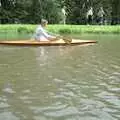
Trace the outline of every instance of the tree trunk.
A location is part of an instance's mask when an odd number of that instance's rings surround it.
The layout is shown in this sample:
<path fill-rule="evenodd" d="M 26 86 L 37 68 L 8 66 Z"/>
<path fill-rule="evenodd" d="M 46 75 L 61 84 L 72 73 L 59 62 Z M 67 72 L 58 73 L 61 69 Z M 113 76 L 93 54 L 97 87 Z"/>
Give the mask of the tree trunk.
<path fill-rule="evenodd" d="M 119 8 L 120 4 L 120 0 L 113 0 L 112 3 L 112 14 L 111 12 L 112 19 L 111 24 L 114 25 L 119 24 L 120 22 L 119 17 L 120 19 L 120 12 Z"/>
<path fill-rule="evenodd" d="M 8 23 L 9 21 L 8 17 L 9 19 L 8 12 L 10 12 L 11 6 L 11 1 L 7 0 L 1 0 L 1 10 L 0 15 L 1 13 L 0 17 L 1 15 L 1 23 L 4 24 Z"/>

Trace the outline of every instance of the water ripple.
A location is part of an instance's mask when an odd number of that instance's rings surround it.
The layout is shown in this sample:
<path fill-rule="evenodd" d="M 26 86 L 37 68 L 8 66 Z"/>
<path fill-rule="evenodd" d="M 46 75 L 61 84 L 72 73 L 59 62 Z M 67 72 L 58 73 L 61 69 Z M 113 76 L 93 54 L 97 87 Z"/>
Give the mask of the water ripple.
<path fill-rule="evenodd" d="M 0 94 L 1 92 L 0 101 L 0 120 L 57 120 L 119 120 L 120 118 L 120 80 L 120 54 L 115 50 L 114 46 L 115 42 L 112 43 L 99 41 L 101 42 L 96 46 L 86 46 L 82 47 L 78 46 L 72 46 L 66 49 L 66 47 L 45 47 L 31 48 L 27 47 L 19 48 L 5 48 L 1 49 L 0 55 L 2 56 L 0 59 L 0 78 Z"/>

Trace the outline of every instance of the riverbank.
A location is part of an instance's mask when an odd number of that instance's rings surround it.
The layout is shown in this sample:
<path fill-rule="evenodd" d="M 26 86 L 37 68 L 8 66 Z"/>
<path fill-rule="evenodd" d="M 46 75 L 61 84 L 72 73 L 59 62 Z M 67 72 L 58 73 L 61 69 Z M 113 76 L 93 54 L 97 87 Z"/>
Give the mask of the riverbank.
<path fill-rule="evenodd" d="M 106 26 L 108 25 L 104 26 L 88 25 L 48 25 L 47 30 L 54 33 L 65 34 L 80 34 L 85 33 L 92 34 L 90 33 L 95 34 L 99 34 L 97 33 L 106 34 L 120 34 L 120 25 L 116 26 Z M 36 27 L 38 26 L 34 25 L 26 25 L 16 24 L 18 25 L 14 24 L 10 24 L 12 25 L 0 25 L 0 33 L 4 32 L 5 34 L 5 32 L 8 33 L 12 32 L 13 33 L 32 33 L 34 32 Z"/>

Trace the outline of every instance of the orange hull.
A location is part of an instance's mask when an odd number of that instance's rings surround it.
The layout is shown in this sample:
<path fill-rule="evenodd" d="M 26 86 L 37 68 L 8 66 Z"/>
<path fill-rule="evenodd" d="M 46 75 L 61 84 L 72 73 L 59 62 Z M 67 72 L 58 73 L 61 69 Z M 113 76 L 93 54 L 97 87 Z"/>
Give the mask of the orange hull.
<path fill-rule="evenodd" d="M 21 40 L 17 41 L 0 41 L 0 45 L 7 45 L 22 46 L 64 46 L 68 45 L 68 44 L 63 41 L 64 40 L 50 41 L 40 41 L 40 42 L 32 40 Z M 69 45 L 80 45 L 89 44 L 96 43 L 96 41 L 92 40 L 85 40 L 73 39 L 71 43 Z"/>

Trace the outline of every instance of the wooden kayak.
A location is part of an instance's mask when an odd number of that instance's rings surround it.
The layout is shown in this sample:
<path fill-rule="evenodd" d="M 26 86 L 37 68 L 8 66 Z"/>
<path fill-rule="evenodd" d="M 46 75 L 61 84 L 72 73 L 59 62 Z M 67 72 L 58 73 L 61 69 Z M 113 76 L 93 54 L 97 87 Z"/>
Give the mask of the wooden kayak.
<path fill-rule="evenodd" d="M 96 41 L 92 40 L 86 40 L 72 39 L 72 42 L 69 44 L 65 43 L 63 40 L 51 41 L 39 41 L 41 42 L 32 40 L 26 40 L 12 41 L 0 41 L 0 45 L 7 45 L 22 46 L 59 46 L 74 45 L 80 45 L 89 44 L 96 43 Z"/>

